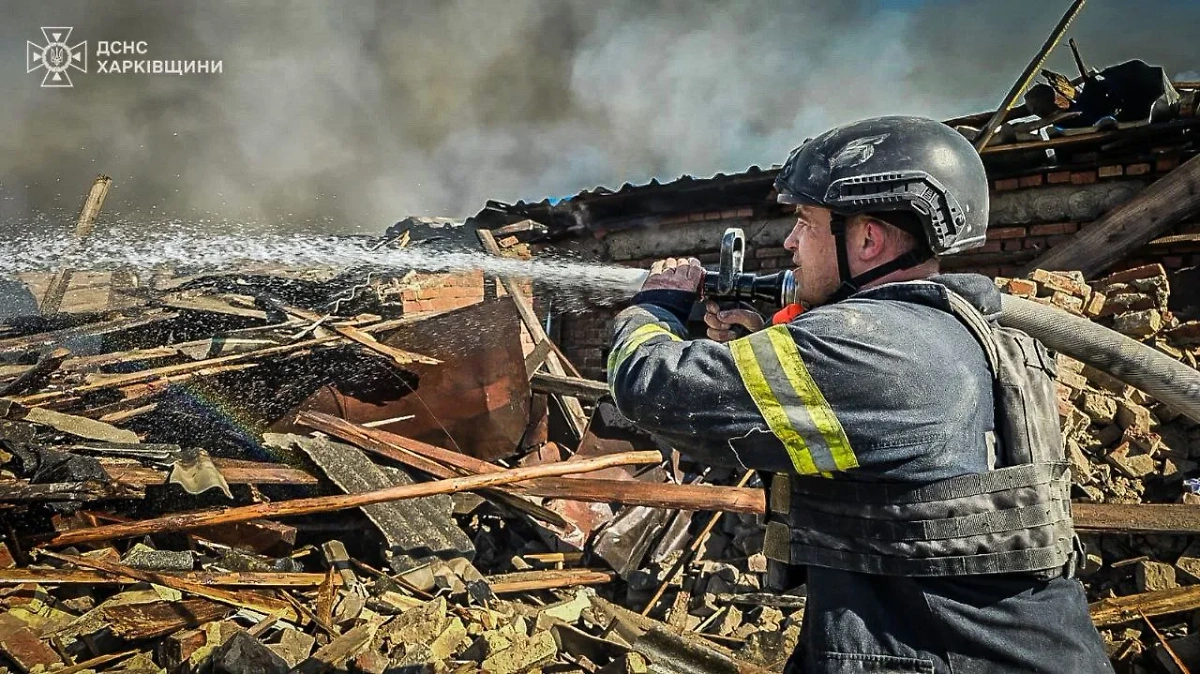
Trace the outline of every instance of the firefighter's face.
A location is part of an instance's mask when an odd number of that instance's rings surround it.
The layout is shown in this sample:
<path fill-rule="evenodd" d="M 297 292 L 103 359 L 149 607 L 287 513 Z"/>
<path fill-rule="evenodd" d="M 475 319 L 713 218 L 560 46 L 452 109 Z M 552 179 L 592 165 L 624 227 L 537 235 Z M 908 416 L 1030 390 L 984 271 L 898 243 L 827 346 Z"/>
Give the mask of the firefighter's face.
<path fill-rule="evenodd" d="M 798 299 L 805 304 L 815 305 L 823 303 L 837 288 L 840 283 L 837 262 L 835 240 L 830 228 L 831 210 L 812 206 L 796 206 L 797 219 L 794 227 L 785 240 L 784 247 L 791 252 L 796 269 L 794 273 L 798 284 Z"/>

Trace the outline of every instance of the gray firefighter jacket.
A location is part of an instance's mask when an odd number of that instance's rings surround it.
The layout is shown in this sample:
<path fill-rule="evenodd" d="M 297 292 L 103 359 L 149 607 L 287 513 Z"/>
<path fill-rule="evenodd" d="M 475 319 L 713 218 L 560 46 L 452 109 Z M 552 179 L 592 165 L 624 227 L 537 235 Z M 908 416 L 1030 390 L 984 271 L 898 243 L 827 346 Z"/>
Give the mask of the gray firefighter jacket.
<path fill-rule="evenodd" d="M 622 414 L 696 460 L 772 473 L 765 553 L 774 560 L 806 566 L 808 599 L 800 646 L 789 667 L 804 672 L 1089 672 L 1112 671 L 1088 614 L 1082 587 L 1072 576 L 1079 549 L 1070 521 L 1069 487 L 1053 394 L 1054 358 L 1025 334 L 996 327 L 1000 295 L 990 280 L 978 275 L 941 275 L 924 281 L 884 284 L 730 343 L 688 339 L 683 319 L 693 295 L 676 291 L 645 291 L 617 317 L 608 364 L 609 391 Z"/>

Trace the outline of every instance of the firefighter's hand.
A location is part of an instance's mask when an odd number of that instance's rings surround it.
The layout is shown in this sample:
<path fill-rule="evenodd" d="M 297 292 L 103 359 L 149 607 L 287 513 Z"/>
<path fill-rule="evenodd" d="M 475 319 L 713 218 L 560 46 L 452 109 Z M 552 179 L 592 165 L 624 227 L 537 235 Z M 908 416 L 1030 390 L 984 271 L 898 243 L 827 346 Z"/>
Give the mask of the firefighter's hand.
<path fill-rule="evenodd" d="M 765 324 L 763 317 L 754 311 L 746 309 L 734 309 L 722 310 L 716 302 L 710 300 L 705 303 L 706 312 L 704 318 L 709 339 L 720 342 L 728 342 L 750 332 L 754 332 L 761 329 Z M 737 331 L 739 325 L 744 331 Z"/>
<path fill-rule="evenodd" d="M 680 290 L 699 293 L 705 277 L 705 271 L 697 258 L 668 258 L 656 262 L 652 265 L 649 275 L 643 283 L 642 290 L 654 290 L 659 289 Z"/>

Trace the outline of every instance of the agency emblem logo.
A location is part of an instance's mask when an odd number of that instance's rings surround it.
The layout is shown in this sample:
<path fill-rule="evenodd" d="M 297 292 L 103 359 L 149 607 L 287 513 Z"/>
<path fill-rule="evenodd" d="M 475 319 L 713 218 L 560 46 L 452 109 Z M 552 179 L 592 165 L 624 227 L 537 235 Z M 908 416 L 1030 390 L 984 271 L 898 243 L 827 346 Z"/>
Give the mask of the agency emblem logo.
<path fill-rule="evenodd" d="M 71 47 L 68 42 L 73 27 L 41 27 L 46 44 L 40 45 L 27 40 L 27 73 L 42 69 L 46 71 L 40 86 L 50 88 L 68 88 L 73 87 L 69 72 L 72 68 L 87 73 L 87 61 L 86 40 Z"/>

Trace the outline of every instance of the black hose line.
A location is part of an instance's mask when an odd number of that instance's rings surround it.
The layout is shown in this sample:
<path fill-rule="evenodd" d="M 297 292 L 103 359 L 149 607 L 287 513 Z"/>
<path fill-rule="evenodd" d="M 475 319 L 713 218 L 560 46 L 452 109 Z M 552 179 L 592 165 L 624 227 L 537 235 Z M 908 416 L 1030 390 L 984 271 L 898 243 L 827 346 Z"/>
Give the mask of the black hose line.
<path fill-rule="evenodd" d="M 1154 349 L 1110 329 L 1062 310 L 1010 295 L 1003 295 L 1000 323 L 1023 331 L 1039 340 L 1049 348 L 1104 371 L 1177 410 L 1200 424 L 1200 371 L 1189 367 Z"/>

